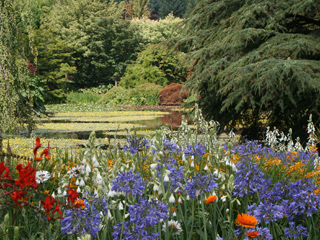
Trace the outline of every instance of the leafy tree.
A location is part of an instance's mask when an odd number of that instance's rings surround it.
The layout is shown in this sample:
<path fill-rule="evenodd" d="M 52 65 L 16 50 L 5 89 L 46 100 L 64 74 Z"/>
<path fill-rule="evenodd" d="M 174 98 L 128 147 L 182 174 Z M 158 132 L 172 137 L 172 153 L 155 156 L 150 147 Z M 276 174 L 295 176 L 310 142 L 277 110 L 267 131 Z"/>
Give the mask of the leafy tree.
<path fill-rule="evenodd" d="M 174 17 L 173 14 L 169 14 L 166 18 L 156 21 L 145 18 L 139 19 L 135 18 L 130 21 L 130 25 L 133 30 L 136 34 L 140 42 L 145 46 L 149 44 L 158 44 L 163 42 L 169 39 L 179 36 L 179 33 L 176 28 L 177 25 L 182 22 L 181 18 Z"/>
<path fill-rule="evenodd" d="M 306 124 L 309 114 L 313 114 L 314 123 L 320 123 L 319 105 L 320 100 L 320 2 L 316 0 L 305 1 L 295 0 L 283 0 L 279 1 L 269 0 L 222 0 L 218 1 L 208 0 L 198 4 L 189 19 L 185 21 L 185 34 L 177 42 L 178 49 L 188 52 L 187 58 L 191 67 L 188 82 L 189 87 L 198 90 L 201 96 L 200 104 L 207 117 L 217 119 L 223 126 L 234 127 L 238 122 L 243 124 L 249 129 L 255 129 L 245 133 L 249 138 L 254 137 L 258 127 L 262 125 L 262 118 L 269 121 L 265 124 L 286 127 L 296 127 Z"/>
<path fill-rule="evenodd" d="M 120 81 L 120 85 L 126 87 L 134 87 L 143 83 L 154 83 L 159 85 L 164 86 L 172 82 L 184 82 L 187 72 L 185 68 L 181 67 L 178 63 L 183 58 L 183 53 L 177 53 L 173 54 L 165 49 L 163 49 L 156 45 L 150 45 L 146 50 L 138 54 L 138 58 L 135 63 L 127 67 L 127 69 L 124 75 Z"/>
<path fill-rule="evenodd" d="M 0 132 L 13 132 L 18 130 L 20 126 L 22 127 L 26 126 L 30 130 L 34 129 L 32 96 L 29 89 L 29 84 L 30 76 L 29 76 L 27 60 L 24 54 L 24 34 L 19 26 L 27 26 L 30 19 L 27 12 L 22 12 L 23 6 L 23 1 L 1 1 L 0 6 L 0 88 Z"/>

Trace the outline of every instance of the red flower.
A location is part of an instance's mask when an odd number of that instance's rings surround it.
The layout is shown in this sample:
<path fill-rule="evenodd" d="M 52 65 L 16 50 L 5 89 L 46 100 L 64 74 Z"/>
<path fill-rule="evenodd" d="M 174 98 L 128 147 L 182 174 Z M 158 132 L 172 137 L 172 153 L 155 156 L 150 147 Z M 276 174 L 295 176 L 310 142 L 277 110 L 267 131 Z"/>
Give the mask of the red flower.
<path fill-rule="evenodd" d="M 11 193 L 9 193 L 9 195 L 16 204 L 19 204 L 19 202 L 24 202 L 27 198 L 28 197 L 24 198 L 22 197 L 27 194 L 26 193 L 25 191 L 15 191 Z M 6 193 L 8 193 L 7 191 Z"/>
<path fill-rule="evenodd" d="M 62 212 L 60 208 L 62 205 L 63 204 L 58 204 L 60 205 L 57 205 L 53 211 L 53 215 L 55 212 L 58 212 L 58 214 L 62 214 Z"/>
<path fill-rule="evenodd" d="M 36 181 L 35 176 L 35 172 L 36 170 L 34 168 L 30 167 L 31 163 L 28 163 L 23 169 L 22 164 L 17 165 L 16 168 L 19 172 L 19 178 L 14 180 L 16 185 L 20 185 L 20 188 L 23 188 L 29 186 L 34 188 L 38 188 L 39 186 Z"/>
<path fill-rule="evenodd" d="M 41 144 L 40 143 L 40 139 L 38 136 L 36 139 L 36 146 L 33 151 L 34 153 L 35 159 L 37 154 L 38 149 L 43 145 Z"/>
<path fill-rule="evenodd" d="M 50 154 L 49 156 L 49 151 L 47 147 L 46 149 L 44 149 L 40 156 L 42 157 L 44 154 L 46 158 L 48 160 L 52 159 L 51 158 Z"/>
<path fill-rule="evenodd" d="M 79 195 L 78 193 L 71 188 L 68 190 L 68 195 L 67 199 L 70 205 L 73 205 L 78 197 Z"/>
<path fill-rule="evenodd" d="M 4 162 L 1 162 L 0 165 L 0 176 L 1 176 L 3 172 L 5 174 L 3 175 L 2 178 L 3 180 L 7 179 L 8 180 L 12 180 L 11 176 L 10 175 L 9 168 L 6 166 L 4 166 Z M 4 172 L 5 170 L 7 172 L 5 173 Z"/>
<path fill-rule="evenodd" d="M 43 201 L 41 200 L 43 208 L 47 211 L 50 211 L 56 201 L 52 196 L 47 196 L 45 200 L 46 201 Z"/>

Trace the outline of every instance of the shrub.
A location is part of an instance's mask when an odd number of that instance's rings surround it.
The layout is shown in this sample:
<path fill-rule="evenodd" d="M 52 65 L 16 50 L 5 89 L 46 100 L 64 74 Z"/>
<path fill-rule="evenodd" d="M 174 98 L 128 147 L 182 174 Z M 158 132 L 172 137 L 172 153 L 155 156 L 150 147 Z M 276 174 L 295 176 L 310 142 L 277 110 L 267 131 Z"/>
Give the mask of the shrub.
<path fill-rule="evenodd" d="M 107 104 L 111 106 L 126 105 L 125 103 L 128 103 L 130 99 L 130 98 L 128 95 L 128 90 L 123 87 L 119 86 L 118 87 L 114 87 L 107 92 L 98 102 L 99 103 L 103 103 Z"/>
<path fill-rule="evenodd" d="M 183 89 L 184 85 L 182 84 L 176 83 L 172 83 L 170 84 L 164 88 L 162 90 L 159 94 L 159 104 L 162 105 L 179 105 L 183 103 L 183 99 L 186 99 L 190 91 L 191 90 L 185 90 Z"/>
<path fill-rule="evenodd" d="M 147 105 L 148 106 L 153 105 L 157 105 L 159 104 L 159 100 L 158 96 L 163 87 L 159 85 L 151 83 L 146 83 L 138 86 L 130 91 L 130 93 L 131 101 L 132 105 L 139 106 Z"/>

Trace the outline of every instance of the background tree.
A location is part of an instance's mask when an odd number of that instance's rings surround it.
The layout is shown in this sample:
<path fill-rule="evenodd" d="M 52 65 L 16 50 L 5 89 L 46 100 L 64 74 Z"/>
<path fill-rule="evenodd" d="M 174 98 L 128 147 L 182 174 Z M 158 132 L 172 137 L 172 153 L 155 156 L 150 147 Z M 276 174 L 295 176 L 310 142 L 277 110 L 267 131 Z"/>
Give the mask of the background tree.
<path fill-rule="evenodd" d="M 320 120 L 319 107 L 320 97 L 320 3 L 316 0 L 305 1 L 295 0 L 269 1 L 255 0 L 225 0 L 217 1 L 209 0 L 198 4 L 189 19 L 185 21 L 185 34 L 177 42 L 178 49 L 188 52 L 187 58 L 191 67 L 188 82 L 189 87 L 198 90 L 201 96 L 200 104 L 207 117 L 217 119 L 222 125 L 222 129 L 226 126 L 231 128 L 240 123 L 246 127 L 245 135 L 249 138 L 253 138 L 258 129 L 262 124 L 273 125 L 280 127 L 294 127 L 294 134 L 298 128 L 306 125 L 309 114 L 313 114 L 313 121 L 318 124 Z"/>
<path fill-rule="evenodd" d="M 12 132 L 16 131 L 21 127 L 27 126 L 30 131 L 34 128 L 32 96 L 30 92 L 29 83 L 30 77 L 28 67 L 27 59 L 24 53 L 24 39 L 25 41 L 24 32 L 28 30 L 23 28 L 23 26 L 30 26 L 30 19 L 28 13 L 22 11 L 24 5 L 23 1 L 1 1 L 0 6 L 0 114 L 0 132 Z"/>

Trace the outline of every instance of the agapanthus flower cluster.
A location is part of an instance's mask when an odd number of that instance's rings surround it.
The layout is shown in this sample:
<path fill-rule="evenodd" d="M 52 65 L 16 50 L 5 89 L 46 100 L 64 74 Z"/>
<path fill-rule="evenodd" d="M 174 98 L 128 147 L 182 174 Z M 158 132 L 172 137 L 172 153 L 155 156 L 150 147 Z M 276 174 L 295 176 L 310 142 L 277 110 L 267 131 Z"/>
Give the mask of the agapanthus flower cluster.
<path fill-rule="evenodd" d="M 248 207 L 248 214 L 255 216 L 260 223 L 265 223 L 267 224 L 271 222 L 277 221 L 283 218 L 284 212 L 284 206 L 280 204 L 265 201 L 259 203 L 259 205 L 254 204 L 249 206 Z"/>
<path fill-rule="evenodd" d="M 265 178 L 265 174 L 259 169 L 257 164 L 251 161 L 251 159 L 248 155 L 247 157 L 240 158 L 242 159 L 236 164 L 236 166 L 238 170 L 235 174 L 236 176 L 234 182 L 235 183 L 234 188 L 233 195 L 242 197 L 249 194 L 250 195 L 255 194 L 259 189 L 259 191 L 267 185 L 272 180 L 269 178 Z"/>
<path fill-rule="evenodd" d="M 301 179 L 294 182 L 290 182 L 287 186 L 287 195 L 283 197 L 284 201 L 286 200 L 285 210 L 285 214 L 287 215 L 288 220 L 292 221 L 293 220 L 299 218 L 299 216 L 305 214 L 309 217 L 318 211 L 320 204 L 320 195 L 316 195 L 313 190 L 319 189 L 312 182 L 310 179 Z"/>
<path fill-rule="evenodd" d="M 143 225 L 136 225 L 127 221 L 125 221 L 123 225 L 121 222 L 116 224 L 113 228 L 112 236 L 114 237 L 114 240 L 121 240 L 119 239 L 128 240 L 155 240 L 159 238 L 160 234 L 156 233 L 148 232 Z"/>
<path fill-rule="evenodd" d="M 87 210 L 89 209 L 72 208 L 74 209 L 70 209 L 66 210 L 66 215 L 62 221 L 61 219 L 61 226 L 62 224 L 61 230 L 63 234 L 70 234 L 79 233 L 83 235 L 87 234 L 88 233 L 92 235 L 93 237 L 97 237 L 97 233 L 99 230 L 100 220 L 99 213 L 92 211 Z"/>
<path fill-rule="evenodd" d="M 106 199 L 100 198 L 96 196 L 90 196 L 84 200 L 84 206 L 79 207 L 75 204 L 76 207 L 67 210 L 65 218 L 61 222 L 62 228 L 61 226 L 61 231 L 65 234 L 75 233 L 79 233 L 83 235 L 87 234 L 91 234 L 95 238 L 97 237 L 97 233 L 100 229 L 99 227 L 101 222 L 100 215 L 104 216 L 108 214 L 108 204 Z"/>
<path fill-rule="evenodd" d="M 294 222 L 289 222 L 289 228 L 285 227 L 284 229 L 285 233 L 284 236 L 286 237 L 290 237 L 295 239 L 298 238 L 303 237 L 307 237 L 309 236 L 308 231 L 309 230 L 301 225 L 296 226 Z"/>
<path fill-rule="evenodd" d="M 166 139 L 162 139 L 163 147 L 164 148 L 160 151 L 164 151 L 162 152 L 166 154 L 173 153 L 179 153 L 181 149 L 180 150 L 180 146 L 179 146 L 173 142 L 169 141 L 171 140 Z M 154 154 L 159 151 L 159 149 L 155 144 L 152 151 L 153 155 Z"/>
<path fill-rule="evenodd" d="M 91 206 L 93 212 L 101 213 L 103 215 L 107 215 L 108 213 L 108 203 L 106 199 L 98 196 L 96 195 L 90 195 L 85 198 L 85 205 L 88 210 Z"/>
<path fill-rule="evenodd" d="M 139 139 L 134 136 L 130 136 L 127 140 L 128 144 L 123 146 L 123 151 L 128 151 L 131 153 L 129 154 L 135 155 L 138 151 L 143 149 L 144 148 L 148 149 L 149 148 L 149 144 L 147 140 L 142 138 L 139 138 Z"/>
<path fill-rule="evenodd" d="M 205 146 L 201 145 L 200 143 L 196 143 L 196 144 L 192 146 L 193 145 L 188 145 L 185 151 L 184 152 L 185 156 L 198 156 L 196 157 L 201 158 L 205 153 Z"/>
<path fill-rule="evenodd" d="M 189 196 L 193 199 L 199 195 L 205 192 L 209 192 L 213 190 L 214 188 L 218 188 L 218 184 L 216 183 L 217 179 L 212 176 L 214 175 L 210 174 L 202 175 L 203 174 L 199 174 L 194 176 L 189 180 L 187 182 L 185 188 Z"/>
<path fill-rule="evenodd" d="M 114 191 L 123 192 L 127 194 L 130 194 L 134 196 L 137 195 L 141 196 L 143 192 L 145 187 L 143 181 L 138 173 L 136 174 L 132 172 L 132 170 L 118 174 L 118 176 L 113 180 L 113 184 L 112 189 Z"/>
<path fill-rule="evenodd" d="M 182 193 L 183 189 L 180 186 L 180 184 L 183 185 L 184 177 L 184 173 L 183 175 L 184 169 L 184 167 L 178 165 L 175 159 L 171 158 L 171 161 L 169 162 L 164 163 L 164 167 L 162 167 L 170 172 L 171 173 L 167 176 L 169 177 L 169 182 L 164 182 L 165 191 L 167 191 L 168 187 L 170 187 L 170 192 Z M 161 165 L 157 165 L 157 175 L 160 180 L 161 178 Z"/>
<path fill-rule="evenodd" d="M 130 222 L 134 223 L 137 225 L 142 225 L 146 227 L 151 226 L 153 226 L 160 222 L 160 220 L 164 220 L 164 219 L 168 218 L 168 212 L 167 205 L 158 200 L 153 199 L 149 201 L 148 201 L 146 197 L 144 197 L 139 199 L 138 203 L 134 203 L 134 205 L 130 205 L 129 208 L 130 218 Z"/>

